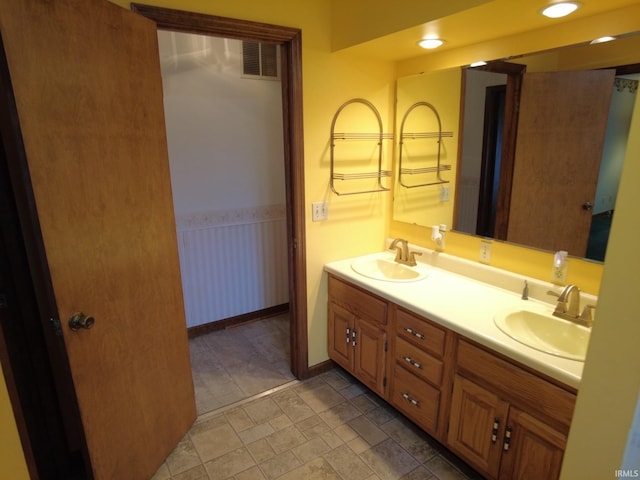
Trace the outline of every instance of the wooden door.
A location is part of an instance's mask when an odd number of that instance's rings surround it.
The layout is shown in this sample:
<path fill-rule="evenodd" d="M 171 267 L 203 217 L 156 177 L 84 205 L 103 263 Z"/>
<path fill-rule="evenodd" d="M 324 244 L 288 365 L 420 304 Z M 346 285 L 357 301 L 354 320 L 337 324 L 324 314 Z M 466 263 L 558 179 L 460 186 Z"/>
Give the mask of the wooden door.
<path fill-rule="evenodd" d="M 511 437 L 508 450 L 504 451 L 500 473 L 500 478 L 506 480 L 537 480 L 541 479 L 554 480 L 559 478 L 566 441 L 566 436 L 528 414 L 512 407 L 509 412 L 508 426 L 511 430 Z"/>
<path fill-rule="evenodd" d="M 29 172 L 55 303 L 48 315 L 59 317 L 94 478 L 150 478 L 188 429 L 196 415 L 179 270 L 163 112 L 162 93 L 155 24 L 105 0 L 0 0 L 0 23 Z M 91 329 L 71 330 L 66 322 L 77 311 L 96 319 Z"/>
<path fill-rule="evenodd" d="M 592 216 L 592 211 L 582 207 L 587 203 L 594 204 L 598 176 L 612 91 L 615 79 L 615 70 L 597 70 L 596 71 L 531 73 L 524 76 L 520 105 L 517 143 L 509 213 L 507 240 L 515 243 L 531 245 L 551 251 L 566 250 L 572 255 L 585 257 Z"/>
<path fill-rule="evenodd" d="M 457 375 L 454 380 L 448 437 L 447 443 L 451 449 L 481 472 L 492 478 L 497 478 L 502 452 L 502 440 L 509 406 L 496 395 L 474 383 Z"/>

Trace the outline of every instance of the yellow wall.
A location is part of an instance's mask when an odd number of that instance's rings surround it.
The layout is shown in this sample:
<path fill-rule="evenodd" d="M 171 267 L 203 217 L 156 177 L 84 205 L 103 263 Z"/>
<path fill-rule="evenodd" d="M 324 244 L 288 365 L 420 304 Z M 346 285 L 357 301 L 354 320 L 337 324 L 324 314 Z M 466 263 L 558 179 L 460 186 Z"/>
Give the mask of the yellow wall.
<path fill-rule="evenodd" d="M 30 479 L 28 472 L 25 459 L 23 452 L 6 385 L 4 376 L 0 374 L 0 478 L 16 480 Z"/>

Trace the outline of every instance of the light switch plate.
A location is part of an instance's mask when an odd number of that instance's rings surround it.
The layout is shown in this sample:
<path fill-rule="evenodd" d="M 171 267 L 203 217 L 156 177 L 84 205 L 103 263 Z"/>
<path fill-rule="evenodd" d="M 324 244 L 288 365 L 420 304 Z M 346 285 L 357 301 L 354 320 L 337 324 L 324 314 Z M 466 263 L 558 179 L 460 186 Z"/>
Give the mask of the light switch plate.
<path fill-rule="evenodd" d="M 440 202 L 449 201 L 450 193 L 450 186 L 448 185 L 442 185 L 440 189 Z"/>
<path fill-rule="evenodd" d="M 312 221 L 315 222 L 326 220 L 328 217 L 328 206 L 327 202 L 313 202 L 312 205 Z"/>

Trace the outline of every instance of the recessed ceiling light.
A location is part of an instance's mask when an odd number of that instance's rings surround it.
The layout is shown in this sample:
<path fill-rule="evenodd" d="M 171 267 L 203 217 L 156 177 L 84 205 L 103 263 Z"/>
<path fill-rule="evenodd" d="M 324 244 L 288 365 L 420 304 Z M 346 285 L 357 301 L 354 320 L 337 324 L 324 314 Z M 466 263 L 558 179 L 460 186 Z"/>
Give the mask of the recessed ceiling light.
<path fill-rule="evenodd" d="M 592 44 L 596 44 L 609 42 L 615 40 L 616 40 L 616 38 L 612 36 L 605 36 L 593 40 L 589 43 Z"/>
<path fill-rule="evenodd" d="M 487 65 L 487 62 L 485 61 L 478 61 L 470 64 L 470 67 L 478 67 Z"/>
<path fill-rule="evenodd" d="M 558 18 L 563 17 L 570 14 L 578 9 L 579 5 L 577 2 L 563 2 L 559 3 L 556 3 L 549 6 L 542 10 L 542 14 L 550 18 Z"/>
<path fill-rule="evenodd" d="M 427 49 L 431 49 L 436 48 L 440 46 L 444 43 L 444 40 L 436 38 L 428 38 L 421 40 L 418 44 L 423 48 Z"/>

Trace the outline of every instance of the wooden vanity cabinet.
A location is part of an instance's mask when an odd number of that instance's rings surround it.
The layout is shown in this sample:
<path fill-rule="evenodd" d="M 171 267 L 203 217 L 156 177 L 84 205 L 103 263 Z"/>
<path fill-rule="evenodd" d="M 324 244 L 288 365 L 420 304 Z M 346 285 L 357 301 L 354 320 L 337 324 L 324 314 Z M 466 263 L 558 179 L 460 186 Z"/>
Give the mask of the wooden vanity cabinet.
<path fill-rule="evenodd" d="M 502 480 L 553 480 L 559 477 L 566 441 L 575 403 L 576 391 L 440 325 L 330 274 L 328 278 L 328 346 L 330 358 L 351 373 L 366 386 L 389 402 L 402 413 L 489 479 Z"/>
<path fill-rule="evenodd" d="M 386 355 L 388 347 L 387 318 L 388 305 L 386 301 L 329 274 L 328 281 L 328 320 L 329 328 L 328 348 L 330 358 L 351 373 L 366 386 L 384 398 L 387 392 L 387 360 Z"/>
<path fill-rule="evenodd" d="M 456 372 L 453 383 L 449 428 L 446 442 L 449 448 L 488 478 L 499 479 L 554 479 L 559 477 L 568 432 L 575 401 L 575 394 L 492 353 L 463 339 L 458 339 L 456 359 Z"/>

